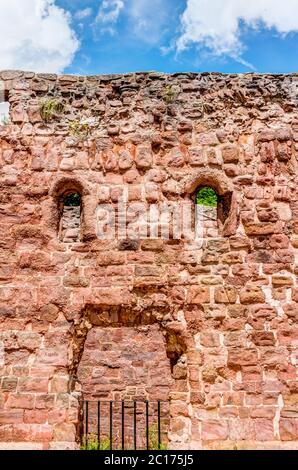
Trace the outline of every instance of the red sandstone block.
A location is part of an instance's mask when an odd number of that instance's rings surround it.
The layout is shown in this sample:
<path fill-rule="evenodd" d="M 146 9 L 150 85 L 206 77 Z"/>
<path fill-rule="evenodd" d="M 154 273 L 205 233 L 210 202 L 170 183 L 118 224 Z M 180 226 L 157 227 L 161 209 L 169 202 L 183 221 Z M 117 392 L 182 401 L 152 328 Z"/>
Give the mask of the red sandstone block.
<path fill-rule="evenodd" d="M 55 395 L 53 394 L 43 394 L 39 395 L 36 395 L 35 406 L 36 409 L 46 409 L 50 410 L 53 409 L 55 400 Z"/>
<path fill-rule="evenodd" d="M 206 332 L 202 332 L 200 335 L 200 342 L 202 346 L 211 348 L 220 346 L 220 337 L 218 332 L 215 332 L 210 331 Z"/>
<path fill-rule="evenodd" d="M 233 367 L 238 367 L 250 365 L 257 365 L 258 361 L 258 354 L 256 349 L 250 348 L 237 348 L 233 349 L 230 349 L 228 353 L 228 366 Z"/>
<path fill-rule="evenodd" d="M 14 424 L 12 428 L 12 432 L 13 438 L 12 437 L 13 442 L 33 442 L 34 440 L 34 434 L 32 431 L 31 425 L 20 422 L 18 425 L 18 423 Z"/>
<path fill-rule="evenodd" d="M 33 332 L 26 332 L 22 333 L 18 333 L 18 343 L 20 348 L 22 349 L 24 348 L 32 351 L 36 349 L 40 346 L 42 340 L 42 336 L 40 334 Z"/>
<path fill-rule="evenodd" d="M 24 413 L 24 423 L 35 424 L 42 424 L 47 422 L 48 417 L 48 413 L 47 411 L 39 410 L 25 410 Z"/>
<path fill-rule="evenodd" d="M 239 411 L 238 407 L 234 406 L 224 406 L 220 408 L 219 413 L 219 417 L 228 419 L 229 418 L 237 418 L 239 415 Z"/>
<path fill-rule="evenodd" d="M 298 288 L 293 288 L 292 291 L 292 299 L 294 302 L 298 302 Z"/>
<path fill-rule="evenodd" d="M 9 424 L 23 423 L 23 418 L 24 412 L 22 409 L 18 410 L 19 409 L 14 409 L 12 410 L 0 410 L 0 422 L 2 425 Z"/>
<path fill-rule="evenodd" d="M 268 392 L 277 391 L 281 392 L 285 390 L 286 389 L 286 385 L 281 382 L 277 380 L 267 380 L 263 382 L 262 383 L 262 391 Z"/>
<path fill-rule="evenodd" d="M 190 400 L 193 405 L 198 404 L 203 405 L 205 401 L 205 394 L 203 392 L 195 391 L 196 392 L 191 391 L 190 398 Z"/>
<path fill-rule="evenodd" d="M 67 421 L 68 423 L 72 423 L 77 425 L 79 420 L 78 409 L 77 407 L 71 407 L 67 412 Z M 61 422 L 66 421 L 61 417 L 57 422 L 57 423 Z M 165 398 L 168 399 L 168 396 Z M 61 421 L 60 420 L 61 418 Z"/>
<path fill-rule="evenodd" d="M 258 418 L 254 420 L 255 432 L 257 442 L 258 441 L 274 441 L 275 439 L 274 428 L 272 419 L 268 419 Z"/>
<path fill-rule="evenodd" d="M 228 312 L 229 316 L 236 318 L 241 317 L 246 317 L 247 313 L 247 309 L 245 306 L 238 304 L 234 305 L 229 305 L 228 308 Z"/>
<path fill-rule="evenodd" d="M 13 426 L 11 425 L 6 425 L 2 424 L 0 427 L 0 443 L 5 442 L 11 442 L 13 439 Z"/>
<path fill-rule="evenodd" d="M 180 416 L 188 417 L 189 415 L 189 408 L 187 403 L 182 403 L 176 402 L 178 403 L 173 402 L 170 406 L 170 413 L 171 417 L 175 417 Z"/>
<path fill-rule="evenodd" d="M 281 418 L 279 423 L 279 427 L 280 437 L 282 441 L 296 441 L 298 437 L 298 419 L 296 418 Z"/>
<path fill-rule="evenodd" d="M 190 304 L 196 304 L 209 303 L 210 301 L 210 289 L 209 287 L 191 286 L 188 292 L 187 297 L 187 302 Z"/>
<path fill-rule="evenodd" d="M 153 162 L 152 151 L 150 146 L 146 145 L 141 145 L 137 147 L 135 157 L 135 161 L 137 168 L 146 169 L 151 167 Z"/>
<path fill-rule="evenodd" d="M 229 331 L 231 331 L 244 330 L 246 321 L 242 318 L 225 318 L 223 322 L 224 329 L 228 332 Z"/>
<path fill-rule="evenodd" d="M 227 253 L 222 256 L 221 261 L 224 264 L 235 264 L 242 263 L 243 259 L 243 255 L 239 252 L 230 252 L 232 253 Z"/>
<path fill-rule="evenodd" d="M 265 301 L 265 296 L 261 288 L 257 286 L 253 285 L 249 286 L 247 286 L 244 288 L 240 290 L 240 302 L 243 304 L 264 303 Z"/>
<path fill-rule="evenodd" d="M 51 425 L 47 424 L 32 424 L 30 425 L 31 429 L 31 434 L 33 437 L 32 441 L 41 442 L 51 442 L 53 439 L 53 430 Z"/>
<path fill-rule="evenodd" d="M 264 405 L 277 405 L 279 396 L 279 393 L 277 392 L 268 392 L 262 394 L 263 402 Z"/>
<path fill-rule="evenodd" d="M 264 319 L 267 321 L 269 321 L 276 317 L 277 315 L 276 309 L 266 304 L 261 304 L 259 305 L 252 305 L 248 307 L 248 311 L 250 315 L 254 318 L 258 319 L 259 318 Z"/>
<path fill-rule="evenodd" d="M 197 366 L 202 365 L 202 355 L 200 351 L 194 350 L 190 350 L 187 354 L 188 364 L 191 365 Z"/>
<path fill-rule="evenodd" d="M 170 294 L 171 298 L 174 303 L 181 304 L 185 302 L 186 296 L 186 289 L 182 287 L 173 287 Z"/>
<path fill-rule="evenodd" d="M 113 252 L 101 253 L 97 256 L 97 262 L 99 266 L 119 265 L 124 264 L 125 264 L 126 260 L 126 253 L 119 253 L 112 251 Z"/>
<path fill-rule="evenodd" d="M 3 377 L 1 384 L 1 390 L 4 392 L 12 392 L 16 390 L 18 382 L 18 378 L 16 377 Z"/>
<path fill-rule="evenodd" d="M 136 265 L 135 268 L 135 276 L 145 276 L 143 277 L 150 276 L 160 276 L 163 274 L 163 270 L 161 267 L 154 265 Z"/>
<path fill-rule="evenodd" d="M 186 392 L 189 390 L 189 386 L 188 381 L 184 379 L 179 379 L 181 380 L 176 380 L 172 388 L 171 387 L 171 392 Z"/>
<path fill-rule="evenodd" d="M 119 288 L 108 289 L 108 288 L 98 288 L 92 290 L 92 296 L 93 302 L 100 304 L 107 305 L 129 305 L 132 300 L 132 294 L 128 290 Z"/>
<path fill-rule="evenodd" d="M 55 321 L 58 316 L 59 312 L 59 308 L 55 305 L 50 303 L 43 306 L 40 310 L 40 316 L 41 320 L 51 322 Z"/>
<path fill-rule="evenodd" d="M 289 318 L 295 321 L 295 323 L 298 319 L 298 303 L 294 302 L 293 302 L 286 304 L 283 308 L 284 312 L 287 316 Z M 294 293 L 294 297 L 296 298 L 296 296 Z"/>
<path fill-rule="evenodd" d="M 243 441 L 245 440 L 254 441 L 255 437 L 255 432 L 254 428 L 253 421 L 247 418 L 243 418 L 239 419 L 240 418 L 236 419 L 230 419 L 229 422 L 229 439 L 232 441 Z"/>
<path fill-rule="evenodd" d="M 49 391 L 48 390 L 48 381 L 47 379 L 39 378 L 20 378 L 19 382 L 19 386 L 18 390 L 21 392 L 35 392 L 40 393 Z"/>
<path fill-rule="evenodd" d="M 291 250 L 281 249 L 276 249 L 274 252 L 274 259 L 276 263 L 288 264 L 293 265 L 295 261 L 294 258 L 294 254 Z"/>
<path fill-rule="evenodd" d="M 251 418 L 262 418 L 273 419 L 276 413 L 276 409 L 275 407 L 263 406 L 262 405 L 259 407 L 257 407 L 250 410 L 250 414 Z"/>
<path fill-rule="evenodd" d="M 61 423 L 54 426 L 53 436 L 53 440 L 55 441 L 66 442 L 71 442 L 75 441 L 76 435 L 76 429 L 74 424 Z"/>
<path fill-rule="evenodd" d="M 31 409 L 34 407 L 35 398 L 35 394 L 16 393 L 14 394 L 10 394 L 8 400 L 7 404 L 10 408 Z"/>
<path fill-rule="evenodd" d="M 201 432 L 202 440 L 224 440 L 228 438 L 228 421 L 223 419 L 222 420 L 218 420 L 214 419 L 215 420 L 207 420 L 202 422 L 201 424 L 202 430 Z"/>
<path fill-rule="evenodd" d="M 242 376 L 243 382 L 247 382 L 252 381 L 256 382 L 261 381 L 263 376 L 262 374 L 262 370 L 260 366 L 243 366 L 241 370 L 242 372 Z"/>
<path fill-rule="evenodd" d="M 259 331 L 252 333 L 252 340 L 255 345 L 260 346 L 274 346 L 276 341 L 274 336 L 273 332 Z"/>
<path fill-rule="evenodd" d="M 259 235 L 257 236 L 266 235 L 270 235 L 276 233 L 277 233 L 278 229 L 277 225 L 274 223 L 266 222 L 268 223 L 259 223 L 249 222 L 244 225 L 246 234 L 249 236 Z"/>
<path fill-rule="evenodd" d="M 247 339 L 247 333 L 244 331 L 232 331 L 224 335 L 224 344 L 229 347 L 235 347 L 240 346 L 244 347 L 246 343 Z"/>
<path fill-rule="evenodd" d="M 128 265 L 124 266 L 108 266 L 106 270 L 107 277 L 108 276 L 126 277 L 132 276 L 134 273 L 134 267 L 132 266 L 126 266 Z"/>
<path fill-rule="evenodd" d="M 294 407 L 298 406 L 298 393 L 294 391 L 291 393 L 285 393 L 283 394 L 283 398 L 285 406 L 294 406 Z"/>
<path fill-rule="evenodd" d="M 242 392 L 224 392 L 223 395 L 223 405 L 229 405 L 242 406 L 244 402 L 244 393 Z"/>
<path fill-rule="evenodd" d="M 50 389 L 51 393 L 60 393 L 67 392 L 69 388 L 69 378 L 67 377 L 55 376 L 50 382 Z"/>
<path fill-rule="evenodd" d="M 232 303 L 230 304 L 232 304 L 236 302 L 237 298 L 237 289 L 234 287 L 230 286 L 226 286 L 224 287 L 217 287 L 216 286 L 214 295 L 215 299 L 215 302 L 221 304 L 221 303 L 226 304 Z"/>
<path fill-rule="evenodd" d="M 74 287 L 81 288 L 79 287 L 85 288 L 89 286 L 91 284 L 90 283 L 89 279 L 88 279 L 83 276 L 72 275 L 68 275 L 63 277 L 63 285 L 66 287 Z"/>
<path fill-rule="evenodd" d="M 274 234 L 276 235 L 272 235 L 269 240 L 269 244 L 270 248 L 275 249 L 287 249 L 289 245 L 289 239 L 287 235 L 281 234 Z"/>

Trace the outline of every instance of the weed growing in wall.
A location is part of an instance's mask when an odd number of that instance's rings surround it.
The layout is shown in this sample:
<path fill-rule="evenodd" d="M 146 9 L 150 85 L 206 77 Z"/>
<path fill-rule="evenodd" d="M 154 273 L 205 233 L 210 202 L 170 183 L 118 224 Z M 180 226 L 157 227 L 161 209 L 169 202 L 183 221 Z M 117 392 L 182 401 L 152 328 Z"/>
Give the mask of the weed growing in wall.
<path fill-rule="evenodd" d="M 62 115 L 65 109 L 63 104 L 61 101 L 54 99 L 45 99 L 40 105 L 40 113 L 42 118 L 45 122 L 49 122 L 50 121 L 54 118 L 58 116 Z"/>

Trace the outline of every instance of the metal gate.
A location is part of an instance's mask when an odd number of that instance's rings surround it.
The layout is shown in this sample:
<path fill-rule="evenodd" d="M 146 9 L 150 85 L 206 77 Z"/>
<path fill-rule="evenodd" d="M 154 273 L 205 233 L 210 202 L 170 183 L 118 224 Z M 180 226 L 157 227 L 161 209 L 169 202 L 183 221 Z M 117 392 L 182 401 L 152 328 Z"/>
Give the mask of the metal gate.
<path fill-rule="evenodd" d="M 84 415 L 83 419 L 82 450 L 161 450 L 166 449 L 169 420 L 169 402 L 155 401 L 111 401 L 102 400 L 100 401 L 84 401 L 83 406 Z"/>

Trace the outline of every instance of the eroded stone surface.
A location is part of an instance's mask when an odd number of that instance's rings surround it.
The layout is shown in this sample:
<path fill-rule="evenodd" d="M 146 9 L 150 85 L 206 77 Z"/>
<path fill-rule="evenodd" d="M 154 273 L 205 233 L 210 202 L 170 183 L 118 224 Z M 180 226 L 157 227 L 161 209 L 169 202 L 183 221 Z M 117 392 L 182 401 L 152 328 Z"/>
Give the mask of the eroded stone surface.
<path fill-rule="evenodd" d="M 172 384 L 170 394 L 170 445 L 174 448 L 298 448 L 297 389 L 297 255 L 298 241 L 297 162 L 298 136 L 297 75 L 262 75 L 178 74 L 170 76 L 155 73 L 91 77 L 35 75 L 24 72 L 1 72 L 0 77 L 9 93 L 11 124 L 0 128 L 0 214 L 0 343 L 5 351 L 0 366 L 0 448 L 74 448 L 79 429 L 79 401 L 81 394 L 76 372 L 84 353 L 84 342 L 91 329 L 128 328 L 157 325 L 165 339 L 164 347 L 169 361 L 163 370 Z M 96 212 L 99 202 L 115 202 L 124 191 L 133 212 L 139 202 L 147 204 L 159 201 L 190 201 L 194 190 L 201 184 L 213 185 L 222 198 L 230 197 L 230 214 L 215 228 L 211 222 L 202 245 L 186 240 L 100 240 L 96 236 Z M 79 191 L 83 199 L 79 242 L 76 225 L 63 241 L 59 236 L 58 195 L 69 188 Z M 46 122 L 40 114 L 41 102 L 54 97 L 64 106 Z"/>

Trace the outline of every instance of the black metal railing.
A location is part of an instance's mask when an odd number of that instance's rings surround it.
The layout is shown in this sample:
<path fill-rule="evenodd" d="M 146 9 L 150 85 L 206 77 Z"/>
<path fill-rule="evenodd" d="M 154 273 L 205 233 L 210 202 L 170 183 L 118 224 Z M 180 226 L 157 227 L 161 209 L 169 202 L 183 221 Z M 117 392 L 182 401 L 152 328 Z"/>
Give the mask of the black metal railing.
<path fill-rule="evenodd" d="M 83 418 L 82 450 L 158 450 L 166 448 L 169 417 L 169 403 L 160 401 L 155 402 L 143 401 L 108 401 L 104 400 L 102 401 L 83 401 L 83 408 L 84 413 Z"/>

